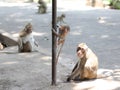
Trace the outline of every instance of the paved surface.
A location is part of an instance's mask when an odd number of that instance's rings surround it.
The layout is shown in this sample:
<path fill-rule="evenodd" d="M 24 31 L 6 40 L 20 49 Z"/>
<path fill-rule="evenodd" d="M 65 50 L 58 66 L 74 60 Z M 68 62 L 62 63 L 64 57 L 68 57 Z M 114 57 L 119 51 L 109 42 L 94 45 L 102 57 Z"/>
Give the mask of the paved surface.
<path fill-rule="evenodd" d="M 118 10 L 101 9 L 85 8 L 82 5 L 81 8 L 76 8 L 80 3 L 74 3 L 76 7 L 71 8 L 71 4 L 65 4 L 60 2 L 58 5 L 58 15 L 62 13 L 66 13 L 66 20 L 71 27 L 71 31 L 67 37 L 64 47 L 63 47 L 57 67 L 57 86 L 51 86 L 51 29 L 50 25 L 51 19 L 51 5 L 49 5 L 48 12 L 47 14 L 37 14 L 37 4 L 27 4 L 29 3 L 23 4 L 1 4 L 0 9 L 0 31 L 6 31 L 10 33 L 16 38 L 18 32 L 24 27 L 26 23 L 30 22 L 33 24 L 34 32 L 35 37 L 38 42 L 40 46 L 39 52 L 25 53 L 17 53 L 17 47 L 11 47 L 4 50 L 0 51 L 0 90 L 120 90 L 120 59 L 119 61 L 120 55 L 120 20 L 119 15 L 120 17 L 120 11 Z M 98 80 L 80 82 L 76 83 L 75 82 L 67 83 L 63 83 L 66 79 L 66 75 L 68 75 L 73 67 L 77 60 L 75 52 L 77 44 L 81 42 L 84 42 L 96 53 L 99 58 L 99 73 L 110 74 L 110 77 L 102 79 L 96 79 Z"/>

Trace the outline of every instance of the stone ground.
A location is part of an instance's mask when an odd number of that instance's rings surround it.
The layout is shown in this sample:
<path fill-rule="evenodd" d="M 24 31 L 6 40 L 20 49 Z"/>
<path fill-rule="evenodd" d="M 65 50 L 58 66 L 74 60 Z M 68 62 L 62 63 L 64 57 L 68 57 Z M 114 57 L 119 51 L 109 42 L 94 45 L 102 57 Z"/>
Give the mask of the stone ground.
<path fill-rule="evenodd" d="M 48 5 L 48 12 L 45 14 L 37 14 L 37 3 L 10 3 L 12 4 L 6 3 L 1 2 L 0 9 L 0 19 L 1 17 L 0 26 L 0 32 L 5 31 L 10 33 L 13 37 L 17 37 L 17 33 L 24 27 L 26 23 L 30 22 L 33 24 L 34 32 L 35 37 L 38 42 L 40 46 L 39 48 L 39 52 L 25 53 L 17 53 L 17 47 L 10 47 L 0 51 L 0 90 L 120 90 L 120 60 L 119 62 L 120 54 L 119 50 L 120 48 L 120 20 L 119 18 L 120 14 L 120 10 L 101 9 L 88 7 L 81 5 L 80 8 L 76 8 L 79 6 L 79 2 L 74 4 L 70 2 L 66 4 L 66 2 L 62 3 L 61 1 L 58 5 L 58 15 L 65 13 L 67 17 L 65 19 L 71 27 L 71 31 L 67 37 L 66 41 L 61 53 L 59 61 L 57 65 L 57 86 L 51 86 L 51 25 L 50 27 L 51 19 L 51 5 Z M 96 53 L 99 58 L 99 68 L 98 73 L 103 73 L 111 76 L 106 78 L 93 80 L 90 81 L 78 82 L 65 83 L 66 77 L 70 72 L 77 60 L 76 57 L 75 52 L 77 44 L 81 42 L 84 42 Z M 75 6 L 71 8 L 71 5 Z M 100 21 L 99 18 L 103 18 Z"/>

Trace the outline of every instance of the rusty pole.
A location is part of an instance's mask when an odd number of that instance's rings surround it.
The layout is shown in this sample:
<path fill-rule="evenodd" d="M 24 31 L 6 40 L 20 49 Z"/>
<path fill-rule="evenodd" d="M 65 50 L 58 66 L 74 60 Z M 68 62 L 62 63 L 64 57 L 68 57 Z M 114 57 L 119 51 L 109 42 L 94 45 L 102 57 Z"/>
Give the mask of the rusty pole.
<path fill-rule="evenodd" d="M 52 85 L 56 85 L 56 47 L 57 49 L 56 44 L 56 35 L 55 37 L 54 33 L 52 33 Z M 56 18 L 57 4 L 57 0 L 52 0 L 52 29 L 56 30 L 57 29 L 56 26 Z"/>

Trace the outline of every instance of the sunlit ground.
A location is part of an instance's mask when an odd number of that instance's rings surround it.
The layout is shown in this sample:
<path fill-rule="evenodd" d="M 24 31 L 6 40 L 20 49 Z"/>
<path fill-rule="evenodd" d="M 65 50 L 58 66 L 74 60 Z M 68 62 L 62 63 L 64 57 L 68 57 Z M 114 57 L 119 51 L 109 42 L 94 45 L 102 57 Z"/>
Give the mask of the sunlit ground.
<path fill-rule="evenodd" d="M 78 89 L 83 90 L 117 90 L 117 88 L 119 88 L 120 82 L 119 81 L 107 80 L 99 79 L 97 80 L 93 82 L 94 81 L 88 82 L 84 82 L 76 84 L 75 83 L 75 88 L 74 86 L 73 90 L 80 90 Z M 119 90 L 120 89 L 118 89 L 118 90 Z"/>
<path fill-rule="evenodd" d="M 91 81 L 87 81 L 79 83 L 73 83 L 75 84 L 75 88 L 74 86 L 73 90 L 119 90 L 120 89 L 120 85 L 119 87 L 120 83 L 119 79 L 117 80 L 115 80 L 116 77 L 120 78 L 120 70 L 113 70 L 115 71 L 111 70 L 108 70 L 109 74 L 111 73 L 112 74 L 108 77 L 103 79 L 98 79 Z M 97 71 L 107 71 L 104 69 L 100 69 Z"/>

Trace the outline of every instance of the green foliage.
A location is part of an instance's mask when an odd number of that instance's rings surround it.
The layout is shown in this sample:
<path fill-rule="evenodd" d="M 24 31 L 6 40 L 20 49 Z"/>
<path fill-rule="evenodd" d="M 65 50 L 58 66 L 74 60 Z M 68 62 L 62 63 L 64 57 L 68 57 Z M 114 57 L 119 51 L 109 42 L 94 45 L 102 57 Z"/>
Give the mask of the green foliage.
<path fill-rule="evenodd" d="M 112 4 L 113 8 L 118 9 L 120 9 L 120 0 L 112 0 Z"/>

